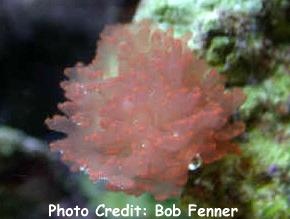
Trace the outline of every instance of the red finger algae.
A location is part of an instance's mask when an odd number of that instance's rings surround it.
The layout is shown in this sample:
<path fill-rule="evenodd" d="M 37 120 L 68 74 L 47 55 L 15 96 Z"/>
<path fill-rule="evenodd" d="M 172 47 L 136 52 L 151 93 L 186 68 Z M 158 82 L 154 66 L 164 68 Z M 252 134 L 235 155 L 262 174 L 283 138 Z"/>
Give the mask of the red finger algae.
<path fill-rule="evenodd" d="M 67 138 L 53 142 L 50 146 L 52 150 L 61 150 L 63 160 L 71 163 L 73 170 L 85 168 L 92 180 L 107 179 L 107 189 L 118 191 L 123 191 L 130 194 L 139 195 L 145 192 L 149 192 L 158 200 L 163 200 L 173 196 L 178 196 L 187 180 L 188 166 L 196 155 L 200 156 L 205 164 L 216 160 L 228 153 L 237 153 L 240 149 L 230 140 L 243 132 L 245 125 L 241 122 L 230 122 L 229 118 L 244 101 L 244 96 L 240 89 L 225 90 L 223 78 L 213 70 L 209 71 L 204 61 L 197 59 L 186 45 L 186 39 L 174 39 L 171 31 L 163 31 L 152 28 L 150 22 L 143 22 L 138 24 L 122 25 L 107 27 L 101 35 L 101 39 L 98 44 L 97 57 L 87 66 L 80 64 L 65 71 L 68 80 L 61 83 L 68 101 L 58 105 L 64 116 L 56 115 L 51 119 L 47 119 L 46 123 L 50 129 L 65 133 Z"/>

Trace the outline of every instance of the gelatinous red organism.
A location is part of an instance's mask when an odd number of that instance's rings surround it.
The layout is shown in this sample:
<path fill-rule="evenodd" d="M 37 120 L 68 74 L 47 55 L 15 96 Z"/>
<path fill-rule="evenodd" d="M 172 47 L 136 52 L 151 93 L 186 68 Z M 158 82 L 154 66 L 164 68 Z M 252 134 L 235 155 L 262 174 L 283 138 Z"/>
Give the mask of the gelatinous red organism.
<path fill-rule="evenodd" d="M 185 39 L 175 39 L 171 31 L 162 31 L 152 27 L 149 21 L 137 24 L 121 25 L 107 27 L 101 35 L 98 47 L 96 58 L 87 66 L 80 64 L 64 71 L 68 79 L 60 84 L 63 89 L 68 100 L 58 106 L 65 115 L 56 115 L 51 119 L 47 119 L 46 123 L 50 129 L 65 133 L 67 137 L 50 144 L 52 150 L 61 150 L 63 159 L 71 164 L 73 171 L 82 168 L 86 169 L 91 179 L 95 181 L 105 178 L 108 182 L 107 188 L 116 191 L 123 191 L 130 194 L 139 195 L 145 192 L 149 192 L 158 200 L 163 200 L 173 196 L 178 196 L 187 180 L 188 166 L 196 155 L 200 156 L 205 164 L 216 160 L 228 153 L 237 153 L 240 149 L 230 141 L 244 131 L 244 124 L 240 122 L 230 122 L 230 116 L 234 113 L 244 100 L 244 96 L 240 89 L 225 90 L 223 78 L 213 70 L 209 70 L 205 63 L 193 55 L 191 50 L 187 47 Z"/>

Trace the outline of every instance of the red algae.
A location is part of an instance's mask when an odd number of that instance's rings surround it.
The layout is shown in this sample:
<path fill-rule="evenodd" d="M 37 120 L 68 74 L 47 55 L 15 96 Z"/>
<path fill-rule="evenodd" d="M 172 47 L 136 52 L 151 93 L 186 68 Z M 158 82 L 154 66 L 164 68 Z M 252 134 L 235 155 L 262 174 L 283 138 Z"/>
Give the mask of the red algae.
<path fill-rule="evenodd" d="M 163 31 L 153 28 L 149 22 L 143 22 L 138 24 L 120 25 L 107 27 L 101 35 L 98 47 L 96 58 L 88 65 L 79 64 L 73 68 L 66 69 L 65 74 L 69 80 L 60 83 L 68 100 L 58 106 L 65 115 L 56 115 L 52 118 L 46 120 L 46 124 L 53 130 L 65 133 L 67 138 L 53 142 L 50 146 L 53 151 L 59 150 L 63 152 L 62 159 L 70 163 L 73 170 L 86 169 L 91 179 L 95 181 L 106 178 L 108 190 L 123 191 L 129 194 L 139 195 L 145 192 L 149 192 L 158 200 L 163 200 L 173 196 L 179 196 L 187 180 L 188 172 L 188 166 L 196 155 L 200 156 L 204 163 L 209 163 L 219 159 L 229 153 L 239 153 L 239 147 L 230 141 L 244 131 L 244 124 L 239 121 L 231 123 L 229 119 L 245 99 L 244 95 L 240 89 L 225 90 L 223 78 L 213 70 L 209 70 L 204 61 L 194 56 L 186 44 L 186 39 L 175 39 L 171 31 Z"/>

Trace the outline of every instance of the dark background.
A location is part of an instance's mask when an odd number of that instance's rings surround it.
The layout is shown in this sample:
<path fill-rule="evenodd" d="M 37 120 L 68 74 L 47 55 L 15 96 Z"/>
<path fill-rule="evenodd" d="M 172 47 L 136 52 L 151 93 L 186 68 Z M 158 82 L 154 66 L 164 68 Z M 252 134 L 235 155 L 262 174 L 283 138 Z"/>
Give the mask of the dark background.
<path fill-rule="evenodd" d="M 23 130 L 28 134 L 42 138 L 47 138 L 49 132 L 43 122 L 45 118 L 54 114 L 57 112 L 56 106 L 58 102 L 63 101 L 63 93 L 59 86 L 59 82 L 64 79 L 63 70 L 66 67 L 73 66 L 79 61 L 87 63 L 94 57 L 96 48 L 96 41 L 105 24 L 130 22 L 136 8 L 138 0 L 0 0 L 0 125 L 6 125 Z"/>

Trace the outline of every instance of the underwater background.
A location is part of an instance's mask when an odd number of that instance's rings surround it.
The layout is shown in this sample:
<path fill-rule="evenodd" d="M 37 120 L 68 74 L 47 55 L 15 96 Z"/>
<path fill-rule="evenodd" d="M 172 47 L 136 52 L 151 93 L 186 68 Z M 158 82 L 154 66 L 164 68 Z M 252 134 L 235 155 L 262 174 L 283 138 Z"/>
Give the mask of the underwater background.
<path fill-rule="evenodd" d="M 174 204 L 185 209 L 190 202 L 205 207 L 239 207 L 239 213 L 235 218 L 256 219 L 285 219 L 290 217 L 290 0 L 284 0 L 115 0 L 0 0 L 0 219 L 48 218 L 48 203 L 58 203 L 68 208 L 76 205 L 92 209 L 99 204 L 104 203 L 111 207 L 124 207 L 128 202 L 149 208 L 146 218 L 155 218 L 153 209 L 156 202 L 150 194 L 144 194 L 137 197 L 118 192 L 106 191 L 102 182 L 95 184 L 91 182 L 85 172 L 71 172 L 68 165 L 60 161 L 60 154 L 50 152 L 48 143 L 65 136 L 48 129 L 44 123 L 45 118 L 58 112 L 57 103 L 64 101 L 64 94 L 58 83 L 64 79 L 63 70 L 79 62 L 88 63 L 94 57 L 98 38 L 105 25 L 120 23 L 136 22 L 149 18 L 162 29 L 172 28 L 177 39 L 190 31 L 189 47 L 210 65 L 226 76 L 226 88 L 240 87 L 248 97 L 234 117 L 241 119 L 246 125 L 245 133 L 235 140 L 239 143 L 242 152 L 240 156 L 228 155 L 222 159 L 189 172 L 189 179 L 180 198 L 173 198 L 163 202 L 164 207 Z M 92 214 L 86 218 L 97 218 Z"/>

